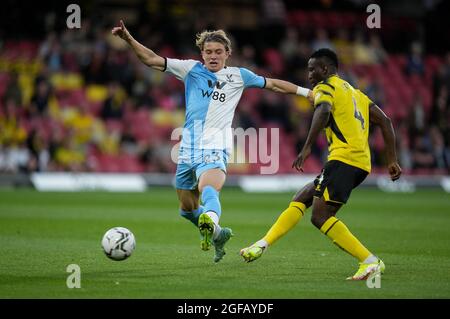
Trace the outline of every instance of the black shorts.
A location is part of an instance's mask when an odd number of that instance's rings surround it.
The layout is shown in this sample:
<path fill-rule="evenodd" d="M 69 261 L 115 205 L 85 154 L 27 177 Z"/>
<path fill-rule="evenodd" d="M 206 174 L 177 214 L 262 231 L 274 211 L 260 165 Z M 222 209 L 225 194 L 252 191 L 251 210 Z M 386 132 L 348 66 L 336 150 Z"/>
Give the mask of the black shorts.
<path fill-rule="evenodd" d="M 319 198 L 323 197 L 326 202 L 332 204 L 345 204 L 347 201 L 353 189 L 362 183 L 367 176 L 368 172 L 359 168 L 344 163 L 336 160 L 333 160 L 326 163 L 321 173 L 314 181 L 316 187 L 314 196 Z"/>

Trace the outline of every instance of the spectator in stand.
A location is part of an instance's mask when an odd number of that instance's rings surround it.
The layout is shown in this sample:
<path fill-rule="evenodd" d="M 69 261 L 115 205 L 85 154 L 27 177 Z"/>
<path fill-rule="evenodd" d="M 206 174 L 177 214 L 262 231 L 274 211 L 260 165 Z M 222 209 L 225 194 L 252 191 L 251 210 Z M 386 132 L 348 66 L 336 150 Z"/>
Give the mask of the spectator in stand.
<path fill-rule="evenodd" d="M 32 165 L 30 168 L 30 152 L 23 141 L 15 144 L 5 144 L 5 150 L 4 148 L 0 157 L 0 170 L 12 173 L 24 172 L 28 172 L 33 170 Z"/>
<path fill-rule="evenodd" d="M 450 105 L 449 90 L 446 85 L 441 85 L 437 95 L 435 97 L 435 101 L 432 108 L 431 123 L 437 126 L 443 134 L 450 132 Z"/>
<path fill-rule="evenodd" d="M 39 49 L 39 56 L 45 63 L 52 72 L 56 72 L 60 70 L 62 65 L 62 53 L 60 41 L 56 33 L 54 32 L 50 32 L 47 37 L 45 41 Z"/>
<path fill-rule="evenodd" d="M 39 83 L 43 81 L 49 83 L 50 83 L 49 81 L 51 73 L 47 65 L 48 64 L 43 63 L 41 68 L 34 80 L 34 90 L 32 91 L 36 92 L 36 88 L 38 87 Z"/>
<path fill-rule="evenodd" d="M 425 112 L 423 102 L 421 96 L 417 93 L 416 92 L 413 102 L 412 112 L 408 113 L 410 114 L 410 126 L 412 130 L 417 131 L 423 131 L 425 130 L 426 122 Z"/>
<path fill-rule="evenodd" d="M 35 167 L 32 171 L 47 171 L 50 158 L 50 154 L 48 148 L 48 144 L 44 137 L 40 133 L 35 130 L 33 130 L 27 139 L 27 145 L 29 150 L 31 154 L 30 154 L 32 158 L 35 163 Z"/>
<path fill-rule="evenodd" d="M 241 128 L 245 130 L 249 128 L 256 128 L 261 126 L 263 125 L 259 123 L 255 117 L 255 116 L 256 115 L 251 112 L 251 107 L 249 104 L 245 103 L 241 103 L 240 107 L 240 111 L 236 113 L 235 120 L 234 119 L 235 124 L 234 127 L 239 128 Z"/>
<path fill-rule="evenodd" d="M 413 166 L 412 161 L 412 156 L 410 146 L 407 125 L 403 123 L 399 125 L 399 129 L 397 130 L 397 134 L 398 138 L 397 145 L 399 156 L 399 160 L 402 168 L 403 168 L 407 171 L 411 170 L 412 166 Z"/>
<path fill-rule="evenodd" d="M 101 111 L 101 116 L 104 120 L 111 119 L 118 119 L 122 118 L 123 113 L 122 104 L 125 97 L 125 93 L 121 89 L 117 82 L 111 82 L 108 86 L 108 95 L 106 99 L 103 104 Z"/>
<path fill-rule="evenodd" d="M 447 52 L 446 56 L 445 63 L 442 67 L 443 72 L 442 73 L 442 80 L 443 84 L 447 87 L 448 90 L 450 90 L 450 52 Z"/>
<path fill-rule="evenodd" d="M 257 67 L 255 63 L 256 59 L 256 54 L 254 46 L 250 44 L 246 44 L 242 46 L 240 57 L 241 59 L 240 65 L 241 65 L 250 69 L 257 69 Z"/>
<path fill-rule="evenodd" d="M 388 55 L 382 44 L 382 42 L 380 38 L 377 34 L 372 33 L 370 36 L 369 41 L 369 49 L 373 62 L 379 64 L 384 63 Z"/>
<path fill-rule="evenodd" d="M 78 147 L 76 145 L 73 138 L 70 134 L 63 137 L 62 144 L 57 147 L 55 151 L 55 161 L 59 170 L 68 171 L 73 171 L 77 172 L 86 170 L 85 155 L 83 151 Z"/>
<path fill-rule="evenodd" d="M 22 106 L 22 98 L 23 96 L 21 88 L 19 84 L 19 76 L 17 72 L 12 72 L 10 77 L 9 82 L 5 90 L 4 97 L 5 101 L 6 100 L 12 99 L 16 105 L 21 106 Z"/>
<path fill-rule="evenodd" d="M 131 125 L 124 125 L 124 129 L 121 135 L 120 140 L 120 149 L 127 154 L 132 155 L 137 155 L 139 151 L 138 144 L 136 139 L 133 133 L 133 126 Z"/>
<path fill-rule="evenodd" d="M 436 162 L 436 168 L 441 169 L 449 168 L 449 165 L 448 158 L 446 158 L 446 153 L 445 148 L 444 139 L 440 131 L 439 130 L 436 126 L 432 126 L 430 129 L 430 136 L 432 147 L 433 152 Z"/>
<path fill-rule="evenodd" d="M 0 170 L 14 173 L 19 172 L 25 172 L 29 171 L 29 166 L 30 154 L 25 142 L 28 134 L 22 124 L 22 118 L 19 110 L 14 98 L 9 97 L 5 102 L 4 112 L 0 114 L 0 150 L 1 154 L 0 159 Z"/>
<path fill-rule="evenodd" d="M 414 140 L 411 155 L 412 153 L 412 169 L 430 169 L 435 167 L 436 163 L 430 138 L 426 132 L 417 132 L 413 139 Z"/>
<path fill-rule="evenodd" d="M 355 34 L 355 36 L 353 48 L 353 56 L 354 58 L 353 63 L 358 64 L 372 64 L 376 63 L 376 62 L 370 48 L 367 44 L 364 38 L 364 34 L 362 31 L 358 30 Z"/>
<path fill-rule="evenodd" d="M 271 94 L 271 93 L 262 92 L 262 96 L 261 100 L 257 105 L 257 109 L 263 121 L 278 125 L 283 128 L 287 132 L 291 132 L 291 126 L 289 114 L 289 108 L 283 97 L 283 96 Z"/>
<path fill-rule="evenodd" d="M 89 62 L 83 69 L 83 75 L 87 83 L 106 84 L 108 80 L 108 68 L 106 59 L 105 54 L 101 49 L 96 49 L 91 53 Z"/>
<path fill-rule="evenodd" d="M 134 80 L 131 87 L 130 91 L 130 95 L 138 101 L 139 105 L 143 104 L 141 102 L 147 94 L 150 99 L 151 99 L 151 88 L 150 81 L 146 78 L 145 74 L 145 70 L 141 68 L 135 68 L 134 73 Z"/>
<path fill-rule="evenodd" d="M 337 37 L 333 40 L 333 44 L 336 49 L 336 52 L 340 58 L 340 61 L 343 67 L 344 67 L 353 63 L 353 44 L 350 40 L 349 32 L 348 29 L 344 28 L 340 28 L 337 32 Z"/>
<path fill-rule="evenodd" d="M 36 84 L 35 93 L 31 99 L 30 111 L 31 115 L 43 115 L 47 113 L 51 94 L 51 88 L 49 82 L 45 80 L 41 80 Z"/>
<path fill-rule="evenodd" d="M 261 19 L 262 23 L 261 27 L 263 28 L 260 33 L 264 35 L 264 42 L 270 46 L 275 46 L 281 38 L 284 32 L 286 20 L 287 20 L 287 10 L 283 0 L 264 0 L 260 1 L 261 7 Z"/>
<path fill-rule="evenodd" d="M 308 124 L 308 119 L 303 118 L 301 121 L 296 127 L 295 136 L 295 151 L 297 154 L 302 150 L 303 146 L 305 143 L 307 138 L 309 125 Z M 318 159 L 321 159 L 322 153 L 322 151 L 318 144 L 319 143 L 313 143 L 311 151 L 311 155 L 312 155 Z M 312 118 L 310 116 L 309 120 Z"/>
<path fill-rule="evenodd" d="M 367 85 L 365 89 L 366 93 L 367 91 L 367 96 L 369 96 L 374 103 L 376 103 L 382 110 L 385 103 L 385 96 L 383 87 L 383 83 L 382 83 L 380 78 L 376 78 L 372 79 L 367 78 Z"/>
<path fill-rule="evenodd" d="M 26 131 L 22 125 L 22 119 L 17 105 L 14 100 L 14 99 L 10 98 L 5 101 L 5 106 L 3 114 L 0 112 L 0 145 L 17 145 L 21 143 L 26 139 L 27 135 Z"/>
<path fill-rule="evenodd" d="M 138 100 L 138 107 L 144 107 L 148 109 L 153 109 L 157 107 L 156 98 L 157 98 L 162 95 L 158 92 L 162 91 L 157 87 L 153 87 L 155 86 L 148 85 L 144 93 Z"/>
<path fill-rule="evenodd" d="M 288 74 L 286 75 L 288 80 L 301 86 L 307 87 L 310 83 L 307 83 L 307 64 L 309 57 L 311 54 L 309 43 L 305 42 L 299 42 L 297 48 L 296 54 L 292 57 L 286 61 L 286 70 L 289 70 Z"/>
<path fill-rule="evenodd" d="M 341 78 L 348 82 L 353 86 L 357 88 L 359 87 L 358 82 L 358 80 L 356 76 L 351 69 L 347 67 L 348 68 L 343 67 L 342 70 L 340 70 L 339 74 Z"/>
<path fill-rule="evenodd" d="M 298 38 L 298 32 L 296 28 L 294 27 L 288 27 L 286 31 L 286 35 L 283 39 L 280 44 L 280 50 L 282 54 L 286 61 L 289 61 L 293 59 L 297 58 L 298 50 L 300 44 Z"/>
<path fill-rule="evenodd" d="M 414 41 L 411 45 L 411 47 L 407 62 L 406 69 L 407 74 L 410 75 L 416 74 L 422 76 L 424 75 L 425 69 L 425 65 L 423 59 L 423 45 L 422 43 L 418 41 Z"/>
<path fill-rule="evenodd" d="M 73 134 L 72 139 L 76 146 L 84 146 L 92 140 L 95 135 L 95 127 L 98 120 L 89 113 L 86 105 L 81 104 L 77 110 L 68 118 L 65 123 L 70 130 Z"/>
<path fill-rule="evenodd" d="M 319 49 L 324 48 L 328 48 L 334 50 L 334 46 L 330 40 L 328 34 L 326 30 L 322 28 L 320 28 L 316 30 L 316 34 L 314 39 L 311 45 L 312 49 L 312 51 L 316 51 Z"/>

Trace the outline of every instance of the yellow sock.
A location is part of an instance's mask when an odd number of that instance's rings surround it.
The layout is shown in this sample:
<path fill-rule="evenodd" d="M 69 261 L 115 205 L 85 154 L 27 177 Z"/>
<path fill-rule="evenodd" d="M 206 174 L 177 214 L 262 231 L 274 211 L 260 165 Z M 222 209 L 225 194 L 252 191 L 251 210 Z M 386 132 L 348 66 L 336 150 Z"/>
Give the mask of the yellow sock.
<path fill-rule="evenodd" d="M 270 229 L 267 233 L 263 239 L 270 245 L 286 234 L 289 230 L 293 228 L 303 216 L 306 209 L 305 203 L 297 202 L 291 202 L 288 208 L 281 213 L 277 220 Z"/>
<path fill-rule="evenodd" d="M 322 226 L 320 230 L 322 232 L 326 235 L 339 247 L 351 255 L 357 258 L 361 262 L 371 255 L 370 251 L 351 233 L 345 224 L 341 221 L 334 217 L 330 217 Z"/>

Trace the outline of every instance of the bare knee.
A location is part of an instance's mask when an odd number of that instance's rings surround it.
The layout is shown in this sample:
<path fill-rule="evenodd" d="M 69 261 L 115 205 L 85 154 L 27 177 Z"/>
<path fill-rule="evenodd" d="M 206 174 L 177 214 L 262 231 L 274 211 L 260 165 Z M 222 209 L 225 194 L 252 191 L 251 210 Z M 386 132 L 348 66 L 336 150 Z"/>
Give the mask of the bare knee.
<path fill-rule="evenodd" d="M 300 202 L 305 203 L 306 207 L 310 207 L 312 205 L 313 199 L 315 192 L 315 186 L 313 181 L 305 186 L 295 194 L 292 200 L 296 202 Z"/>
<path fill-rule="evenodd" d="M 313 203 L 313 208 L 311 216 L 311 223 L 319 229 L 321 229 L 321 228 L 326 221 L 331 217 L 335 216 L 338 210 L 340 209 L 341 205 L 330 205 L 326 203 L 323 199 L 324 198 L 315 198 L 314 202 Z"/>
<path fill-rule="evenodd" d="M 216 191 L 220 191 L 222 188 L 226 179 L 226 175 L 222 170 L 217 168 L 218 169 L 212 169 L 205 172 L 200 176 L 199 181 L 198 188 L 200 192 L 203 192 L 204 187 L 208 186 L 212 186 Z"/>
<path fill-rule="evenodd" d="M 326 221 L 329 217 L 327 217 L 317 213 L 314 214 L 314 211 L 311 216 L 311 222 L 316 228 L 321 229 L 322 226 Z"/>

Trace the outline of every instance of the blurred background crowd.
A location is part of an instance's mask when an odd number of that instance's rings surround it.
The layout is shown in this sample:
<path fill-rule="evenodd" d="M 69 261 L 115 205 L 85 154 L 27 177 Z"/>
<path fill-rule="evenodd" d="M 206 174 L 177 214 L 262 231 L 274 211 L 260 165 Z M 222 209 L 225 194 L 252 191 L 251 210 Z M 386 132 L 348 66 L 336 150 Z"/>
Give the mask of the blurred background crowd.
<path fill-rule="evenodd" d="M 200 59 L 195 43 L 195 34 L 205 29 L 223 28 L 232 37 L 233 53 L 228 65 L 247 67 L 260 75 L 284 79 L 308 88 L 306 66 L 310 54 L 318 48 L 327 47 L 336 50 L 340 59 L 340 76 L 362 90 L 391 117 L 396 131 L 398 156 L 403 169 L 410 174 L 448 174 L 450 166 L 450 42 L 448 22 L 440 18 L 445 12 L 444 1 L 378 1 L 381 8 L 381 29 L 370 29 L 366 27 L 368 1 L 283 1 L 279 0 L 215 1 L 137 1 L 79 1 L 81 12 L 81 29 L 68 29 L 65 23 L 68 15 L 65 1 L 46 2 L 40 5 L 7 0 L 1 17 L 0 40 L 0 172 L 69 171 L 122 172 L 174 172 L 176 166 L 170 159 L 172 147 L 179 141 L 170 141 L 173 128 L 182 127 L 184 119 L 184 88 L 181 82 L 162 72 L 151 70 L 140 62 L 121 40 L 111 35 L 111 29 L 122 18 L 134 37 L 161 56 Z M 305 141 L 313 110 L 305 98 L 272 93 L 256 89 L 245 90 L 237 110 L 233 126 L 245 128 L 280 127 L 280 173 L 292 173 L 291 164 Z M 374 172 L 384 172 L 383 140 L 380 131 L 373 130 L 370 139 Z M 307 172 L 318 173 L 326 156 L 327 144 L 323 136 L 317 142 L 305 168 Z M 259 173 L 259 164 L 230 165 L 231 173 Z"/>

